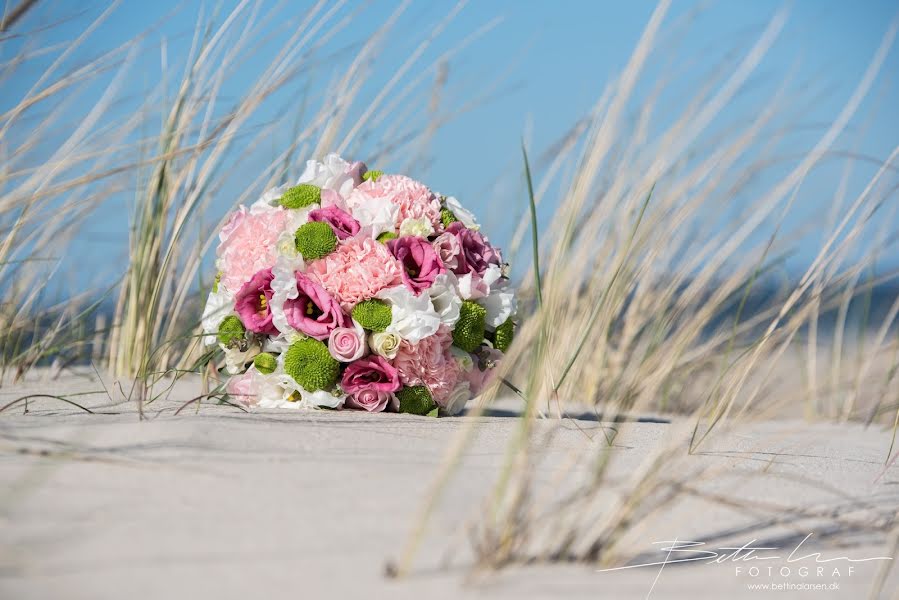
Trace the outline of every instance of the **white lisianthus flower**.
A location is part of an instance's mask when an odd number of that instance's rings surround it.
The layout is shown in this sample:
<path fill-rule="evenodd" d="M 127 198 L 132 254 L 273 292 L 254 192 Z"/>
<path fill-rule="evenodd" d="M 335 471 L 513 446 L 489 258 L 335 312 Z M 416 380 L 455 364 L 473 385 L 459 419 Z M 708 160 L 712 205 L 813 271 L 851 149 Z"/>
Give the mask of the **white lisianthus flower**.
<path fill-rule="evenodd" d="M 450 196 L 445 198 L 445 203 L 447 208 L 452 211 L 455 216 L 464 226 L 475 230 L 479 230 L 480 226 L 477 222 L 473 214 L 461 205 L 461 203 L 454 197 Z"/>
<path fill-rule="evenodd" d="M 425 238 L 434 233 L 434 228 L 429 219 L 423 218 L 416 218 L 408 217 L 402 221 L 399 230 L 399 236 L 413 236 Z"/>
<path fill-rule="evenodd" d="M 435 310 L 440 317 L 442 323 L 450 327 L 454 327 L 459 318 L 462 299 L 459 295 L 457 289 L 457 279 L 454 273 L 447 271 L 447 272 L 436 276 L 435 280 L 427 291 L 430 297 Z"/>
<path fill-rule="evenodd" d="M 441 411 L 448 415 L 455 415 L 460 413 L 464 408 L 470 398 L 470 385 L 468 381 L 461 381 L 456 386 L 446 400 L 446 406 Z"/>
<path fill-rule="evenodd" d="M 392 321 L 385 331 L 397 334 L 403 339 L 413 344 L 436 333 L 441 323 L 440 317 L 435 311 L 429 296 L 423 293 L 416 297 L 405 285 L 401 285 L 381 290 L 376 297 L 385 301 L 391 306 Z"/>
<path fill-rule="evenodd" d="M 225 354 L 225 367 L 227 372 L 232 375 L 238 374 L 244 372 L 248 363 L 262 350 L 260 345 L 256 343 L 251 343 L 244 351 L 236 347 L 229 347 L 223 344 L 218 344 Z"/>
<path fill-rule="evenodd" d="M 369 232 L 370 236 L 374 238 L 385 232 L 393 232 L 400 208 L 386 197 L 372 197 L 360 188 L 356 188 L 346 199 L 347 207 L 353 216 L 360 224 L 361 228 Z"/>
<path fill-rule="evenodd" d="M 466 373 L 470 373 L 474 367 L 474 361 L 471 354 L 455 346 L 451 346 L 450 350 L 460 370 Z"/>
<path fill-rule="evenodd" d="M 369 339 L 369 346 L 374 353 L 388 359 L 392 359 L 396 357 L 398 351 L 402 340 L 398 334 L 388 331 L 378 332 L 372 334 Z"/>
<path fill-rule="evenodd" d="M 352 172 L 353 164 L 346 161 L 336 154 L 327 154 L 323 162 L 312 160 L 306 161 L 306 168 L 297 181 L 298 185 L 304 183 L 336 191 L 341 197 L 346 198 L 352 191 L 357 183 Z"/>
<path fill-rule="evenodd" d="M 347 395 L 340 393 L 336 395 L 324 390 L 309 392 L 304 389 L 291 377 L 283 372 L 283 355 L 278 357 L 276 370 L 269 374 L 261 373 L 253 367 L 249 368 L 253 373 L 253 385 L 256 396 L 255 406 L 262 408 L 277 408 L 308 409 L 321 407 L 332 408 L 339 408 L 344 402 Z"/>
<path fill-rule="evenodd" d="M 502 274 L 501 267 L 491 264 L 486 269 L 483 276 L 470 272 L 458 277 L 458 281 L 457 288 L 460 296 L 466 300 L 476 300 L 487 297 L 490 293 L 492 285 L 500 279 Z"/>
<path fill-rule="evenodd" d="M 501 280 L 501 283 L 497 283 L 491 286 L 490 294 L 477 302 L 486 308 L 486 324 L 488 327 L 495 328 L 502 324 L 516 312 L 517 308 L 517 300 L 513 291 L 511 290 L 507 280 Z"/>
<path fill-rule="evenodd" d="M 280 333 L 279 337 L 284 339 L 288 346 L 302 335 L 289 325 L 284 310 L 285 301 L 295 299 L 300 295 L 297 286 L 295 272 L 303 269 L 303 259 L 298 255 L 292 258 L 283 255 L 278 257 L 272 269 L 273 277 L 271 284 L 273 295 L 269 303 L 274 326 Z"/>
<path fill-rule="evenodd" d="M 249 210 L 250 214 L 258 214 L 278 206 L 277 201 L 282 197 L 284 192 L 290 187 L 288 184 L 284 184 L 266 190 L 258 200 L 251 205 Z"/>
<path fill-rule="evenodd" d="M 219 285 L 217 291 L 211 292 L 208 297 L 203 313 L 202 320 L 203 331 L 205 335 L 203 339 L 204 345 L 209 346 L 213 345 L 217 343 L 217 332 L 222 321 L 228 316 L 234 314 L 234 296 L 224 288 L 224 286 Z"/>

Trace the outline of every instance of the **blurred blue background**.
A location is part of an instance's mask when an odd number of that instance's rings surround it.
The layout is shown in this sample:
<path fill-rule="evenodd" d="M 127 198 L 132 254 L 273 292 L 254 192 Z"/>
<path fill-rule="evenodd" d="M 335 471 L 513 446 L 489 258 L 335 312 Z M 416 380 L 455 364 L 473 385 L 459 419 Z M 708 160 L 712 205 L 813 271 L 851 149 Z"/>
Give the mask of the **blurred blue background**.
<path fill-rule="evenodd" d="M 624 67 L 654 7 L 653 2 L 480 0 L 468 3 L 427 49 L 410 72 L 415 74 L 489 23 L 491 28 L 455 54 L 441 73 L 447 81 L 438 100 L 438 111 L 446 114 L 463 107 L 429 142 L 426 161 L 410 155 L 408 163 L 369 165 L 387 170 L 406 168 L 438 191 L 456 196 L 479 214 L 494 242 L 505 245 L 526 205 L 522 182 L 520 144 L 523 136 L 532 152 L 538 177 L 545 164 L 545 152 L 596 103 L 608 81 Z M 657 77 L 677 73 L 676 83 L 657 108 L 659 121 L 675 117 L 705 76 L 734 52 L 747 49 L 778 10 L 787 9 L 789 22 L 753 79 L 751 89 L 722 116 L 732 122 L 755 115 L 765 94 L 787 80 L 797 119 L 796 132 L 784 140 L 781 153 L 806 151 L 836 116 L 858 82 L 899 9 L 896 1 L 801 0 L 786 4 L 773 1 L 674 2 L 661 37 L 666 65 L 650 67 L 636 95 L 636 105 Z M 199 15 L 227 14 L 235 2 L 211 3 L 130 0 L 121 3 L 68 60 L 74 66 L 146 31 L 140 54 L 128 77 L 128 96 L 114 110 L 126 115 L 161 79 L 161 48 L 164 40 L 171 84 L 177 84 Z M 300 109 L 302 94 L 327 84 L 343 73 L 355 50 L 398 5 L 391 2 L 349 3 L 335 7 L 337 15 L 355 16 L 352 22 L 327 41 L 314 67 L 264 105 L 252 120 L 261 124 Z M 122 273 L 126 260 L 128 214 L 135 193 L 126 191 L 88 224 L 73 250 L 70 279 L 102 286 Z M 899 141 L 899 52 L 892 50 L 874 89 L 835 147 L 874 159 L 885 160 Z M 412 1 L 392 32 L 360 95 L 357 115 L 455 3 Z M 68 43 L 109 6 L 105 2 L 41 1 L 17 29 L 31 33 L 14 42 L 22 47 Z M 223 88 L 223 98 L 237 99 L 300 21 L 308 5 L 302 2 L 285 2 L 270 23 L 271 37 L 248 56 Z M 290 143 L 290 131 L 284 129 L 229 174 L 232 183 L 213 202 L 210 216 L 217 218 L 231 207 L 237 195 L 227 192 L 255 179 L 257 171 Z M 833 195 L 841 167 L 824 164 L 801 191 L 793 224 L 824 215 Z M 3 106 L 21 95 L 38 77 L 52 56 L 4 83 Z M 788 267 L 797 274 L 814 255 L 816 237 L 806 239 Z M 859 161 L 852 181 L 856 190 L 878 168 L 874 161 Z M 78 107 L 90 106 L 102 88 L 98 84 L 79 91 Z M 380 140 L 362 142 L 357 158 L 364 160 Z M 429 94 L 437 70 L 426 78 L 421 93 Z M 541 209 L 541 219 L 550 216 L 553 204 L 551 197 Z M 884 268 L 899 266 L 897 256 L 884 256 Z M 426 124 L 428 114 L 409 116 Z"/>

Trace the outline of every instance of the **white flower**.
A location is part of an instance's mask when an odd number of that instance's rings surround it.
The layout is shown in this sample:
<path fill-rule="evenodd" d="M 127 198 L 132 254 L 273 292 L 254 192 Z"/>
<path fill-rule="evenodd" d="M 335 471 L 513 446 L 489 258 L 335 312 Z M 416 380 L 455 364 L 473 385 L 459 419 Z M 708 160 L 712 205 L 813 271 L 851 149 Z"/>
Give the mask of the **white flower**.
<path fill-rule="evenodd" d="M 342 405 L 346 398 L 344 394 L 334 395 L 327 391 L 321 390 L 314 392 L 309 392 L 304 389 L 291 377 L 283 372 L 283 354 L 278 359 L 277 369 L 271 374 L 262 374 L 252 366 L 248 372 L 253 372 L 253 386 L 256 396 L 255 406 L 261 408 L 276 408 L 309 409 L 321 407 L 336 408 Z"/>
<path fill-rule="evenodd" d="M 461 381 L 456 386 L 446 400 L 446 405 L 443 410 L 447 415 L 455 415 L 461 412 L 470 398 L 470 386 L 468 381 Z"/>
<path fill-rule="evenodd" d="M 413 344 L 436 333 L 441 323 L 440 317 L 435 311 L 429 296 L 423 293 L 416 297 L 405 285 L 383 289 L 377 294 L 377 298 L 384 300 L 391 305 L 392 322 L 385 331 L 395 333 L 405 340 Z"/>
<path fill-rule="evenodd" d="M 255 356 L 261 352 L 261 346 L 257 343 L 251 343 L 245 350 L 241 350 L 237 347 L 229 347 L 223 344 L 219 344 L 225 355 L 225 366 L 228 373 L 233 375 L 244 372 L 247 363 L 251 361 Z"/>
<path fill-rule="evenodd" d="M 369 340 L 369 346 L 373 352 L 387 359 L 394 359 L 400 346 L 401 339 L 399 335 L 393 332 L 387 331 L 373 333 Z"/>
<path fill-rule="evenodd" d="M 230 315 L 234 314 L 234 297 L 223 286 L 219 285 L 218 290 L 210 293 L 203 311 L 202 322 L 202 326 L 204 334 L 203 343 L 208 346 L 213 345 L 217 342 L 217 334 L 220 325 L 224 318 Z"/>
<path fill-rule="evenodd" d="M 283 184 L 266 190 L 259 199 L 250 206 L 249 212 L 255 215 L 278 206 L 277 201 L 282 197 L 284 192 L 290 187 L 288 184 Z"/>
<path fill-rule="evenodd" d="M 486 326 L 493 328 L 498 327 L 515 313 L 517 309 L 517 300 L 513 291 L 511 290 L 507 280 L 501 280 L 501 283 L 495 284 L 491 286 L 490 294 L 477 302 L 486 308 Z"/>
<path fill-rule="evenodd" d="M 451 346 L 450 350 L 460 370 L 469 374 L 474 367 L 474 361 L 471 354 L 455 346 Z"/>
<path fill-rule="evenodd" d="M 407 217 L 401 224 L 399 230 L 399 236 L 413 236 L 426 238 L 435 232 L 432 224 L 429 219 Z"/>
<path fill-rule="evenodd" d="M 337 191 L 344 199 L 351 193 L 355 185 L 352 174 L 348 172 L 352 165 L 336 154 L 327 154 L 323 162 L 312 160 L 307 161 L 305 170 L 299 178 L 297 184 L 305 183 Z"/>
<path fill-rule="evenodd" d="M 271 284 L 273 295 L 269 303 L 272 314 L 273 323 L 276 329 L 281 332 L 279 338 L 283 338 L 288 345 L 300 337 L 299 332 L 289 325 L 284 310 L 284 305 L 287 300 L 295 299 L 300 295 L 297 288 L 295 271 L 304 269 L 303 261 L 300 256 L 290 257 L 281 254 L 277 259 L 272 269 L 273 277 Z"/>
<path fill-rule="evenodd" d="M 450 327 L 454 327 L 459 318 L 462 301 L 457 290 L 457 279 L 454 273 L 447 271 L 447 272 L 436 276 L 435 280 L 427 291 L 430 297 L 435 310 L 440 317 L 442 323 Z"/>
<path fill-rule="evenodd" d="M 376 238 L 380 234 L 388 231 L 393 232 L 399 210 L 398 206 L 385 197 L 372 197 L 360 188 L 355 188 L 346 200 L 346 204 L 353 217 L 360 223 L 361 228 L 367 230 L 372 238 Z"/>
<path fill-rule="evenodd" d="M 480 226 L 472 213 L 463 207 L 455 197 L 450 196 L 445 198 L 445 203 L 447 208 L 452 211 L 456 218 L 466 227 L 476 230 L 480 229 Z"/>

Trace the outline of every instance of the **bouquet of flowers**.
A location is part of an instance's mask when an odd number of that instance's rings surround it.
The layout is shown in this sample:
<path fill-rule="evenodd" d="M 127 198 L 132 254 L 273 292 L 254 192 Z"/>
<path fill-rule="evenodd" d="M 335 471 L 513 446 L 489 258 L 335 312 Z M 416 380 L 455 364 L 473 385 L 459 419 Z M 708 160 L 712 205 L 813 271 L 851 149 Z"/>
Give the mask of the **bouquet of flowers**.
<path fill-rule="evenodd" d="M 456 414 L 481 390 L 513 337 L 516 302 L 499 249 L 490 244 L 472 215 L 454 198 L 441 195 L 409 177 L 368 170 L 362 162 L 351 163 L 332 153 L 321 162 L 309 160 L 296 185 L 284 185 L 270 190 L 248 208 L 241 206 L 231 214 L 220 233 L 216 264 L 218 273 L 203 314 L 204 343 L 222 348 L 229 395 L 248 407 L 337 408 L 429 414 Z"/>

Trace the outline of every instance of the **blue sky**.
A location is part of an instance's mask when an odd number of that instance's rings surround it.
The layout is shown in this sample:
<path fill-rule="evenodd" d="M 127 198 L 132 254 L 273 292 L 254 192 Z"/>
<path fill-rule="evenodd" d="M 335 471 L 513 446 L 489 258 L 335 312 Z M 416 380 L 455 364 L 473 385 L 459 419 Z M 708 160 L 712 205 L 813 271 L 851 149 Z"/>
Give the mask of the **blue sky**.
<path fill-rule="evenodd" d="M 505 243 L 510 237 L 512 218 L 525 208 L 520 175 L 520 139 L 526 134 L 534 155 L 554 141 L 595 103 L 607 83 L 625 64 L 654 6 L 652 2 L 475 0 L 465 7 L 422 58 L 424 65 L 494 18 L 502 21 L 464 50 L 450 65 L 444 105 L 460 106 L 486 93 L 489 97 L 439 131 L 429 149 L 434 160 L 411 173 L 441 192 L 454 194 L 480 214 L 495 242 Z M 780 83 L 789 72 L 806 131 L 791 138 L 785 151 L 807 148 L 842 107 L 874 53 L 891 21 L 899 15 L 899 4 L 889 1 L 798 0 L 792 3 L 732 0 L 717 2 L 675 2 L 665 22 L 671 25 L 698 10 L 686 36 L 667 39 L 670 64 L 684 66 L 686 77 L 673 89 L 684 98 L 671 97 L 672 112 L 679 101 L 687 99 L 700 74 L 720 63 L 727 52 L 748 47 L 777 9 L 787 7 L 791 18 L 757 74 L 757 86 L 763 89 Z M 159 42 L 166 39 L 171 64 L 184 56 L 200 7 L 209 12 L 215 3 L 128 0 L 99 28 L 79 56 L 83 58 L 119 44 L 166 17 L 147 39 L 145 52 L 130 80 L 138 95 L 159 80 Z M 892 50 L 874 92 L 837 146 L 884 159 L 899 140 L 899 50 Z M 446 1 L 417 1 L 404 14 L 363 91 L 362 99 L 373 96 L 420 40 L 420 35 L 454 5 Z M 109 210 L 104 218 L 92 222 L 75 248 L 75 256 L 88 259 L 92 276 L 106 280 L 123 269 L 127 236 L 127 211 Z M 328 43 L 338 57 L 317 69 L 311 82 L 328 82 L 347 65 L 340 52 L 365 39 L 396 2 L 349 3 L 341 12 L 361 11 L 360 17 Z M 41 43 L 66 41 L 79 33 L 106 4 L 44 1 L 22 24 L 22 30 L 41 28 L 63 15 L 76 17 L 40 34 Z M 800 196 L 796 220 L 821 213 L 836 176 L 825 171 Z M 274 43 L 248 58 L 225 90 L 236 95 L 271 58 Z M 308 3 L 288 2 L 273 25 L 273 38 L 284 33 L 301 17 Z M 291 106 L 290 97 L 280 97 L 259 111 L 258 120 L 271 119 Z M 734 104 L 732 119 L 760 110 L 752 93 Z M 264 163 L 289 140 L 285 137 L 258 151 L 258 164 Z M 36 61 L 32 72 L 6 84 L 17 90 L 39 74 L 40 61 Z M 228 209 L 234 198 L 225 194 L 212 205 L 216 217 Z M 232 174 L 237 181 L 252 179 L 253 159 Z M 814 253 L 813 239 L 802 246 L 796 268 Z M 873 172 L 871 166 L 860 166 L 858 182 Z M 376 165 L 390 170 L 401 165 Z M 553 210 L 550 202 L 541 217 Z M 233 2 L 223 2 L 224 13 Z"/>

